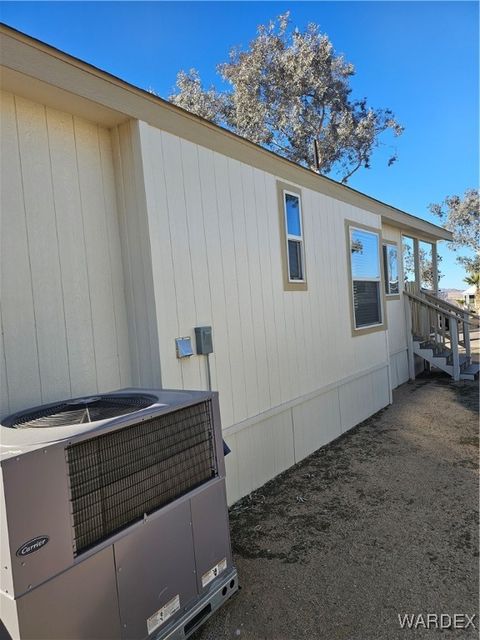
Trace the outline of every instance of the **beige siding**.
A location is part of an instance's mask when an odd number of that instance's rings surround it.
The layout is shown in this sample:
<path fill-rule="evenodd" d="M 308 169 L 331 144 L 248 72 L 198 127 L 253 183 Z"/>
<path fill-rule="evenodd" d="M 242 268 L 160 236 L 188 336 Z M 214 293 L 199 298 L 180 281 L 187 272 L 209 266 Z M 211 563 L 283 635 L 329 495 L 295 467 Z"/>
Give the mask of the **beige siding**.
<path fill-rule="evenodd" d="M 97 125 L 3 92 L 1 111 L 2 122 L 1 293 L 2 352 L 0 356 L 1 415 L 33 405 L 66 397 L 117 388 L 131 383 L 124 295 L 112 162 L 112 153 L 109 133 Z"/>
<path fill-rule="evenodd" d="M 132 385 L 142 387 L 161 388 L 160 363 L 156 316 L 165 305 L 164 299 L 157 307 L 153 288 L 150 243 L 152 238 L 157 236 L 155 227 L 150 231 L 146 214 L 147 205 L 145 192 L 142 160 L 134 127 L 128 122 L 111 131 L 115 174 L 122 263 L 118 270 L 123 273 L 125 288 L 126 314 L 128 329 Z M 174 294 L 169 300 L 169 304 L 175 304 Z"/>
<path fill-rule="evenodd" d="M 152 230 L 152 259 L 156 296 L 163 300 L 175 300 L 158 317 L 163 386 L 199 388 L 205 385 L 203 359 L 197 356 L 181 361 L 175 358 L 174 338 L 190 334 L 194 342 L 194 326 L 211 323 L 214 333 L 213 384 L 219 390 L 223 423 L 226 428 L 268 411 L 272 408 L 387 361 L 387 344 L 385 331 L 355 338 L 351 336 L 346 245 L 344 221 L 350 219 L 381 229 L 379 216 L 304 188 L 302 194 L 308 291 L 284 291 L 283 284 L 276 184 L 276 177 L 139 122 L 149 219 Z"/>
<path fill-rule="evenodd" d="M 391 368 L 391 385 L 393 389 L 409 379 L 408 366 L 406 329 L 404 303 L 402 296 L 398 299 L 391 299 L 387 300 L 388 337 Z M 381 227 L 384 240 L 388 240 L 396 242 L 398 247 L 399 273 L 399 282 L 400 292 L 403 292 L 403 275 L 401 233 L 400 229 L 385 224 Z"/>

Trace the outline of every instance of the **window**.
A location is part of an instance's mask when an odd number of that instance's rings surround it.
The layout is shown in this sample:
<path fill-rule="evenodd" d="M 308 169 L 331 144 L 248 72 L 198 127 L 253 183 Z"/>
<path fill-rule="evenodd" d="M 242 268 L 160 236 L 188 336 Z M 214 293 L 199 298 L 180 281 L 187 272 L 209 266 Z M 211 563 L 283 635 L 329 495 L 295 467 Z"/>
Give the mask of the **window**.
<path fill-rule="evenodd" d="M 397 245 L 393 243 L 384 243 L 383 248 L 384 282 L 385 280 L 385 293 L 388 295 L 395 295 L 399 294 L 398 262 L 398 254 Z"/>
<path fill-rule="evenodd" d="M 289 281 L 304 281 L 303 253 L 303 242 L 301 216 L 301 207 L 300 198 L 298 195 L 284 191 L 284 197 L 285 219 L 287 242 L 288 268 Z"/>
<path fill-rule="evenodd" d="M 379 245 L 379 233 L 351 226 L 349 230 L 349 247 L 352 287 L 354 330 L 382 325 L 381 284 Z"/>
<path fill-rule="evenodd" d="M 416 274 L 415 251 L 415 242 L 413 238 L 406 236 L 402 236 L 402 247 L 403 265 L 404 279 L 405 283 L 416 283 Z"/>
<path fill-rule="evenodd" d="M 280 220 L 281 251 L 282 251 L 284 289 L 290 291 L 307 289 L 305 266 L 305 256 L 301 192 L 293 186 L 283 183 L 277 182 L 277 186 Z"/>
<path fill-rule="evenodd" d="M 431 243 L 419 241 L 419 249 L 418 247 L 419 255 L 420 279 L 420 286 L 422 289 L 433 290 L 435 289 L 435 282 L 433 258 L 433 247 Z"/>

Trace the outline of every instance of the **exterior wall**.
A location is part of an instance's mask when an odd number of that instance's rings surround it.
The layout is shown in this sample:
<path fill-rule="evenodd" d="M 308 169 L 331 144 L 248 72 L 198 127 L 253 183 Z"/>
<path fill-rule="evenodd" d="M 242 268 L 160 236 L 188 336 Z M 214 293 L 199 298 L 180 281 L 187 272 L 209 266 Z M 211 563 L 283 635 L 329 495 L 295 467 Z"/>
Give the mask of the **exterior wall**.
<path fill-rule="evenodd" d="M 381 331 L 353 338 L 351 329 L 345 224 L 346 219 L 381 229 L 380 216 L 305 188 L 301 188 L 308 291 L 283 291 L 279 218 L 275 176 L 145 124 L 138 123 L 149 225 L 163 387 L 199 389 L 206 387 L 206 362 L 202 355 L 180 360 L 176 359 L 174 337 L 191 336 L 194 345 L 194 327 L 205 324 L 213 327 L 214 353 L 211 357 L 213 388 L 219 389 L 224 435 L 233 448 L 228 458 L 229 498 L 232 502 L 389 403 L 387 332 Z"/>
<path fill-rule="evenodd" d="M 400 298 L 392 298 L 386 297 L 387 314 L 388 322 L 388 336 L 390 361 L 391 383 L 392 390 L 405 382 L 409 379 L 408 363 L 407 340 L 405 316 L 404 303 L 402 294 L 404 286 L 402 254 L 402 243 L 401 230 L 391 226 L 383 224 L 382 227 L 383 239 L 397 243 L 398 251 L 399 286 L 400 294 Z"/>
<path fill-rule="evenodd" d="M 109 131 L 86 121 L 6 93 L 2 93 L 1 120 L 2 137 L 1 272 L 0 416 L 31 406 L 63 398 L 113 389 L 131 384 L 130 362 L 111 144 Z"/>
<path fill-rule="evenodd" d="M 152 271 L 152 259 L 150 247 L 151 233 L 146 212 L 145 190 L 137 129 L 129 122 L 112 129 L 114 163 L 116 180 L 120 235 L 122 250 L 130 352 L 132 368 L 132 384 L 139 387 L 154 388 L 162 388 L 160 365 L 160 357 L 156 317 L 157 312 Z M 175 304 L 175 297 L 168 298 L 168 304 Z M 165 306 L 164 297 L 159 306 Z"/>
<path fill-rule="evenodd" d="M 174 338 L 194 335 L 194 326 L 213 325 L 214 353 L 211 357 L 213 389 L 219 389 L 224 436 L 233 450 L 227 461 L 229 502 L 233 502 L 390 403 L 390 390 L 408 378 L 402 302 L 385 301 L 388 329 L 352 338 L 345 219 L 376 228 L 387 238 L 400 241 L 400 231 L 381 224 L 380 215 L 316 191 L 141 122 L 131 120 L 109 131 L 83 119 L 4 93 L 2 103 L 2 173 L 2 289 L 1 294 L 0 415 L 45 402 L 127 386 L 202 389 L 207 387 L 206 360 L 200 356 L 177 360 Z M 277 179 L 301 189 L 307 291 L 284 291 Z"/>

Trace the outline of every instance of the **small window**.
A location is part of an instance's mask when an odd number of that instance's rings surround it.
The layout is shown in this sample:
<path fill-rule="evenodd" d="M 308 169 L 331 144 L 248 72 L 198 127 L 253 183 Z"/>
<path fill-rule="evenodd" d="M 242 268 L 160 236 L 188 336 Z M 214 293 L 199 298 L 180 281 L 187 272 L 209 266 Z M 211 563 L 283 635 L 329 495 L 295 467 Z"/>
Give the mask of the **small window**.
<path fill-rule="evenodd" d="M 431 243 L 422 241 L 419 241 L 418 245 L 420 273 L 420 285 L 422 289 L 431 290 L 435 290 L 435 282 L 433 258 L 433 247 Z"/>
<path fill-rule="evenodd" d="M 413 238 L 406 236 L 402 236 L 402 245 L 403 267 L 404 280 L 406 284 L 409 283 L 415 283 L 416 281 L 415 247 L 415 242 Z"/>
<path fill-rule="evenodd" d="M 381 284 L 379 249 L 379 234 L 365 229 L 350 227 L 349 232 L 349 245 L 353 303 L 354 326 L 356 330 L 382 325 Z"/>
<path fill-rule="evenodd" d="M 284 201 L 285 221 L 287 248 L 288 278 L 290 282 L 302 282 L 305 280 L 304 275 L 304 263 L 303 238 L 301 208 L 301 203 L 299 195 L 284 191 Z"/>
<path fill-rule="evenodd" d="M 398 252 L 396 244 L 390 243 L 384 243 L 383 248 L 384 276 L 385 288 L 385 293 L 388 295 L 395 295 L 399 294 L 398 262 Z"/>

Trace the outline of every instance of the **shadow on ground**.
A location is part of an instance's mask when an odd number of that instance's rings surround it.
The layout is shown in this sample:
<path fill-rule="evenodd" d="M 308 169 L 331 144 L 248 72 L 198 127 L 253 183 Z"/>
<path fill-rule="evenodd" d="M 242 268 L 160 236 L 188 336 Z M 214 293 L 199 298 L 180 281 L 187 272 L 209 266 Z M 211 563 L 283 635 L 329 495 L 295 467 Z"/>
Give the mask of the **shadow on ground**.
<path fill-rule="evenodd" d="M 394 403 L 233 506 L 230 515 L 233 547 L 242 590 L 195 635 L 195 640 L 219 640 L 231 638 L 250 640 L 384 640 L 443 637 L 454 638 L 479 637 L 474 629 L 444 631 L 399 629 L 398 614 L 457 613 L 477 614 L 476 625 L 478 630 L 478 388 L 476 383 L 453 383 L 441 376 L 420 378 L 394 391 Z"/>

